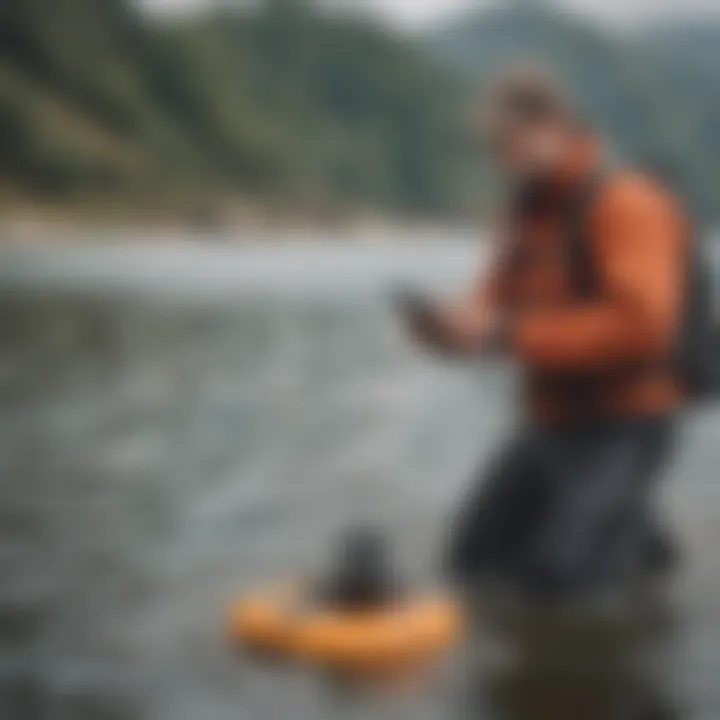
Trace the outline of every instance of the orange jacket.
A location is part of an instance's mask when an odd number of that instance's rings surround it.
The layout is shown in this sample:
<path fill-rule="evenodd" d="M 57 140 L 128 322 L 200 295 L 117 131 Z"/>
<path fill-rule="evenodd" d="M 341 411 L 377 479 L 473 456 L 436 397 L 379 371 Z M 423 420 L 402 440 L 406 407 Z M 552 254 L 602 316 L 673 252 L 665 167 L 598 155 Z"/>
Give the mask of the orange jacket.
<path fill-rule="evenodd" d="M 496 310 L 510 318 L 512 350 L 526 370 L 532 411 L 541 418 L 574 419 L 587 414 L 625 417 L 663 414 L 677 407 L 683 400 L 682 386 L 670 362 L 681 322 L 689 225 L 672 196 L 648 178 L 629 172 L 618 172 L 609 177 L 587 219 L 588 236 L 602 290 L 596 301 L 578 300 L 570 278 L 566 246 L 567 212 L 561 202 L 548 202 L 546 208 L 529 219 L 514 218 L 502 261 L 484 291 Z M 600 156 L 596 142 L 579 141 L 553 188 L 558 200 L 592 171 Z M 558 381 L 579 376 L 596 377 L 592 408 L 575 403 L 571 393 L 558 387 Z M 620 372 L 624 367 L 646 366 L 644 372 Z"/>

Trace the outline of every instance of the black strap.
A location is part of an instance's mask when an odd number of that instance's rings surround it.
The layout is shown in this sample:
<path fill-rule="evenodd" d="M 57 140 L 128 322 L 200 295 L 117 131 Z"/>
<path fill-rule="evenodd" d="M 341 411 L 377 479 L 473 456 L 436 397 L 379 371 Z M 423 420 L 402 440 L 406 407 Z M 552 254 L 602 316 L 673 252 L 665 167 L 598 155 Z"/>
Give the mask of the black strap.
<path fill-rule="evenodd" d="M 599 196 L 607 181 L 607 174 L 598 170 L 583 181 L 568 201 L 566 230 L 565 234 L 567 261 L 574 292 L 578 299 L 588 301 L 596 298 L 601 294 L 602 284 L 595 256 L 594 239 L 591 235 L 590 221 L 593 209 Z"/>
<path fill-rule="evenodd" d="M 597 199 L 607 181 L 607 171 L 603 168 L 589 174 L 564 201 L 564 239 L 566 261 L 575 298 L 582 301 L 588 301 L 597 298 L 601 292 L 601 279 L 594 251 L 594 239 L 591 235 L 590 219 Z M 512 198 L 513 216 L 520 219 L 531 217 L 545 208 L 552 201 L 552 190 L 545 183 L 529 183 L 518 188 Z"/>
<path fill-rule="evenodd" d="M 591 230 L 591 216 L 598 197 L 606 181 L 606 174 L 600 170 L 593 173 L 583 180 L 566 200 L 565 211 L 565 229 L 563 238 L 567 267 L 575 301 L 586 302 L 598 299 L 602 292 L 602 281 L 595 254 L 594 239 Z M 545 387 L 565 396 L 569 404 L 585 415 L 591 416 L 604 388 L 605 374 L 581 372 L 575 375 L 571 373 L 562 373 L 556 376 L 548 375 L 543 380 Z"/>
<path fill-rule="evenodd" d="M 565 247 L 569 272 L 575 299 L 582 301 L 597 300 L 603 292 L 601 275 L 595 253 L 595 239 L 592 235 L 591 218 L 599 196 L 608 183 L 608 170 L 599 170 L 582 182 L 568 202 L 566 213 Z M 608 381 L 619 381 L 636 377 L 641 374 L 656 370 L 665 371 L 668 366 L 664 360 L 659 363 L 633 363 L 600 373 L 581 374 L 573 377 L 564 373 L 555 378 L 547 378 L 547 384 L 566 394 L 575 405 L 589 411 L 595 406 L 606 389 Z"/>

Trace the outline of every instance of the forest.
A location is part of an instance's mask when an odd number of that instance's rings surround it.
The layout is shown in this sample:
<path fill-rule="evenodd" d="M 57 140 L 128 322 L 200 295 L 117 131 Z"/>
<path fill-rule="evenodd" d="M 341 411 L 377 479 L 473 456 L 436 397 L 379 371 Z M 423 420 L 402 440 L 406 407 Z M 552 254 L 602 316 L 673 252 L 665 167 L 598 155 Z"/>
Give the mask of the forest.
<path fill-rule="evenodd" d="M 326 12 L 309 0 L 263 0 L 250 10 L 223 4 L 190 16 L 156 17 L 123 0 L 7 0 L 0 4 L 0 183 L 6 203 L 22 198 L 59 207 L 112 202 L 133 212 L 174 211 L 196 219 L 233 205 L 262 206 L 279 213 L 307 213 L 327 218 L 366 211 L 391 216 L 450 220 L 474 218 L 482 213 L 492 192 L 483 157 L 474 144 L 467 112 L 477 92 L 495 69 L 525 57 L 558 68 L 573 87 L 588 118 L 609 133 L 623 158 L 649 167 L 680 187 L 699 214 L 714 219 L 720 212 L 720 85 L 720 27 L 705 23 L 650 27 L 620 36 L 559 12 L 550 4 L 510 5 L 504 10 L 475 10 L 427 33 L 402 35 L 362 16 Z"/>

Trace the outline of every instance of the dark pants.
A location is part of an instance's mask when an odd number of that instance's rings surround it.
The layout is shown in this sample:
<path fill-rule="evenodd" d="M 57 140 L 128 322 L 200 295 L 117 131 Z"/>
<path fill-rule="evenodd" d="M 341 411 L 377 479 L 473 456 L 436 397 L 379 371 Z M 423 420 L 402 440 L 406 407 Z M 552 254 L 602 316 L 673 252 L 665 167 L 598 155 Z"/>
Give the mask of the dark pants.
<path fill-rule="evenodd" d="M 464 582 L 495 578 L 514 581 L 531 593 L 568 596 L 585 593 L 636 570 L 649 547 L 658 547 L 660 527 L 653 509 L 652 494 L 655 482 L 671 452 L 674 423 L 665 418 L 597 424 L 559 430 L 528 430 L 520 432 L 499 454 L 486 477 L 464 502 L 454 525 L 449 560 L 452 579 Z"/>

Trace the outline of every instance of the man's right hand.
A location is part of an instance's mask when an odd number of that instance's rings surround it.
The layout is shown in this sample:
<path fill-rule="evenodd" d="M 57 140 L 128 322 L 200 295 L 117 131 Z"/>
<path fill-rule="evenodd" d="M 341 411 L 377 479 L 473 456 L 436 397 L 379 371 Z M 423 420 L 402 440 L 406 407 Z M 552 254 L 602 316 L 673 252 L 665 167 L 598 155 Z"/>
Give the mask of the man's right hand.
<path fill-rule="evenodd" d="M 465 302 L 447 306 L 436 305 L 423 296 L 410 295 L 400 299 L 400 303 L 408 332 L 417 343 L 428 349 L 445 354 L 469 354 L 480 351 L 488 324 L 487 319 L 482 311 L 475 303 Z"/>

